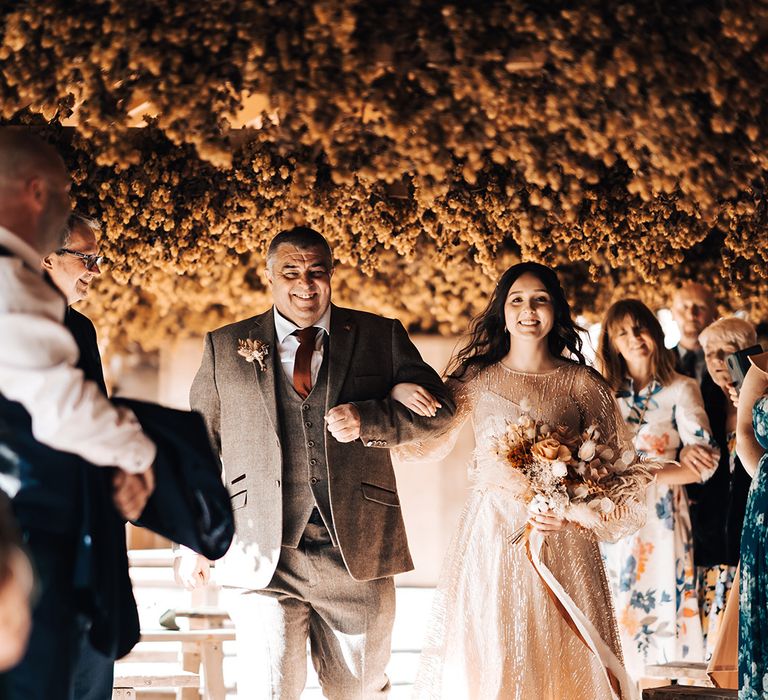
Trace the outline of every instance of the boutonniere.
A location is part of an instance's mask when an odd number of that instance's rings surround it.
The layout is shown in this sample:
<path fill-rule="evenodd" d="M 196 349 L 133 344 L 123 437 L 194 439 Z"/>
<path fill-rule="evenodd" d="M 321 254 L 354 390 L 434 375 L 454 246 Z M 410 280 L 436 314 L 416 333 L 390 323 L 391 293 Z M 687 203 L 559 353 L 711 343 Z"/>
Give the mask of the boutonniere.
<path fill-rule="evenodd" d="M 269 354 L 269 345 L 261 340 L 253 340 L 249 339 L 245 340 L 239 339 L 237 353 L 244 358 L 248 362 L 258 362 L 261 371 L 266 371 L 265 359 Z"/>

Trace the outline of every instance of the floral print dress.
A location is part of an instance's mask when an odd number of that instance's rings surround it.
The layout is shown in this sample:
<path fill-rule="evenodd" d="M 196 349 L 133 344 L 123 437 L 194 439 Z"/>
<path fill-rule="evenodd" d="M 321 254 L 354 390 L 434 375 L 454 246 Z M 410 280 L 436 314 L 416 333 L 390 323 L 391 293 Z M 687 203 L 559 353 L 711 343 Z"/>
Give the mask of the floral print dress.
<path fill-rule="evenodd" d="M 603 545 L 607 573 L 611 583 L 627 670 L 636 681 L 645 676 L 645 665 L 677 661 L 704 661 L 704 642 L 699 611 L 693 559 L 691 526 L 687 496 L 684 487 L 653 482 L 646 491 L 647 523 L 637 532 L 612 545 Z M 695 444 L 717 451 L 710 429 L 700 390 L 695 380 L 674 373 L 672 380 L 664 386 L 655 380 L 637 393 L 628 378 L 616 394 L 623 418 L 635 436 L 634 443 L 636 450 L 647 457 L 662 460 L 676 460 L 683 446 Z M 703 475 L 705 481 L 714 471 Z"/>
<path fill-rule="evenodd" d="M 749 493 L 741 540 L 741 571 L 739 607 L 739 652 L 738 659 L 740 683 L 739 700 L 758 700 L 768 696 L 768 530 L 765 525 L 768 518 L 768 455 L 764 455 L 761 459 Z M 753 412 L 753 423 L 757 440 L 763 448 L 768 449 L 768 396 L 756 401 Z"/>

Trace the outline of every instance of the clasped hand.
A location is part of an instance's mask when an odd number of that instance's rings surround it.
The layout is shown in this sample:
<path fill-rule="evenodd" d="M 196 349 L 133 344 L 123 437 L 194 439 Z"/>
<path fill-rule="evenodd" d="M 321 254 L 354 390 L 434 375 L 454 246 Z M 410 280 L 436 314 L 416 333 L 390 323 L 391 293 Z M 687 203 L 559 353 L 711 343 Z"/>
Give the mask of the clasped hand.
<path fill-rule="evenodd" d="M 682 465 L 700 476 L 702 476 L 716 467 L 718 462 L 717 458 L 712 451 L 701 445 L 695 445 L 691 444 L 683 447 L 680 452 L 680 458 L 679 460 Z"/>
<path fill-rule="evenodd" d="M 204 557 L 191 550 L 187 550 L 183 547 L 182 550 L 174 559 L 173 569 L 175 581 L 186 589 L 191 590 L 207 585 L 210 580 L 210 561 Z"/>
<path fill-rule="evenodd" d="M 135 520 L 141 515 L 155 487 L 154 469 L 151 465 L 144 473 L 133 474 L 118 470 L 113 479 L 113 501 L 117 509 L 126 520 Z"/>
<path fill-rule="evenodd" d="M 352 404 L 342 404 L 333 408 L 326 414 L 325 419 L 328 430 L 335 439 L 342 443 L 347 443 L 356 440 L 360 437 L 361 425 L 361 419 L 358 409 Z"/>

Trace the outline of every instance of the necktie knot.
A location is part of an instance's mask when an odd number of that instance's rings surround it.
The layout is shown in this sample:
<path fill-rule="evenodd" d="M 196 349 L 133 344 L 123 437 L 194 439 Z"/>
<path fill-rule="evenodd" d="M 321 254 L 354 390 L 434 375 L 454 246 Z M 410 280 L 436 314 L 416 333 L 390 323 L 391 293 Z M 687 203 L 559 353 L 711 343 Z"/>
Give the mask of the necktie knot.
<path fill-rule="evenodd" d="M 294 331 L 293 334 L 298 338 L 300 345 L 304 345 L 304 344 L 309 342 L 314 343 L 317 333 L 317 327 L 312 326 L 308 327 Z"/>

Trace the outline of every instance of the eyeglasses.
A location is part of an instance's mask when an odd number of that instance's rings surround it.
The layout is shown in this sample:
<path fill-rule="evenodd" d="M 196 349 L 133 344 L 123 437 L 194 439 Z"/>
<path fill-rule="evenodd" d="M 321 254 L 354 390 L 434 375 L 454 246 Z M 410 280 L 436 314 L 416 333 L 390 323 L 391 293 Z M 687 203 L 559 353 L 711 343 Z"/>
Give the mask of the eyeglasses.
<path fill-rule="evenodd" d="M 79 258 L 83 260 L 86 270 L 91 271 L 98 266 L 101 266 L 105 260 L 104 256 L 96 254 L 85 254 L 78 251 L 62 248 L 57 251 L 58 254 L 68 254 Z"/>

